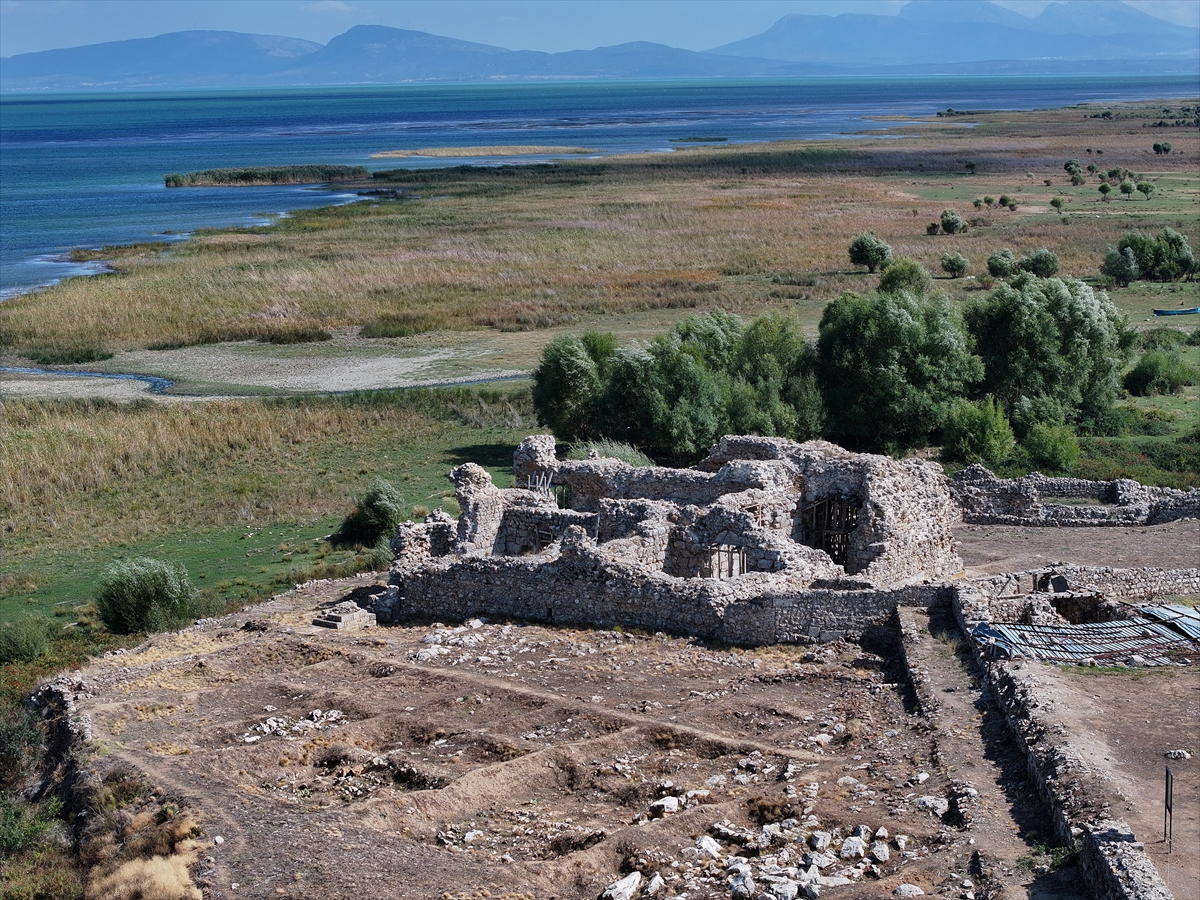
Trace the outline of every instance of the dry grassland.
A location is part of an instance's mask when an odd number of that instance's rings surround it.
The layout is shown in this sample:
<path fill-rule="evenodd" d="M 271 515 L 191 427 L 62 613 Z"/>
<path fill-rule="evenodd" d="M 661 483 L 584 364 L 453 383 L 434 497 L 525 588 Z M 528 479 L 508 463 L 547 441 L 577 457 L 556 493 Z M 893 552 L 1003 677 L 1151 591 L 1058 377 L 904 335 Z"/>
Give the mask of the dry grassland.
<path fill-rule="evenodd" d="M 1149 231 L 1170 224 L 1200 246 L 1200 142 L 1194 129 L 1149 129 L 1137 118 L 1093 119 L 1080 107 L 1056 111 L 986 114 L 943 122 L 897 125 L 898 138 L 711 148 L 530 167 L 406 171 L 372 185 L 396 189 L 398 200 L 381 197 L 349 206 L 298 213 L 270 228 L 202 233 L 178 249 L 121 255 L 112 275 L 76 279 L 0 306 L 0 339 L 16 353 L 86 347 L 115 351 L 268 336 L 289 329 L 363 326 L 366 336 L 400 336 L 438 330 L 528 330 L 560 325 L 602 324 L 606 315 L 652 310 L 793 308 L 813 328 L 825 301 L 847 290 L 869 290 L 875 279 L 848 266 L 845 249 L 853 235 L 868 228 L 936 273 L 943 253 L 962 252 L 979 274 L 990 251 L 1006 245 L 1019 254 L 1046 245 L 1061 256 L 1064 272 L 1093 277 L 1105 248 L 1133 226 Z M 1157 187 L 1151 199 L 1100 201 L 1095 180 L 1073 189 L 1062 167 L 1068 157 L 1131 169 Z M 924 228 L 948 206 L 990 222 L 963 235 L 928 237 Z M 1017 211 L 974 211 L 972 199 L 1004 193 L 1018 201 Z M 958 298 L 978 281 L 941 279 L 936 284 Z M 1167 130 L 1175 151 L 1160 158 L 1150 148 Z M 1065 221 L 1047 205 L 1057 195 L 1068 199 Z M 966 175 L 965 161 L 976 162 L 979 174 Z"/>

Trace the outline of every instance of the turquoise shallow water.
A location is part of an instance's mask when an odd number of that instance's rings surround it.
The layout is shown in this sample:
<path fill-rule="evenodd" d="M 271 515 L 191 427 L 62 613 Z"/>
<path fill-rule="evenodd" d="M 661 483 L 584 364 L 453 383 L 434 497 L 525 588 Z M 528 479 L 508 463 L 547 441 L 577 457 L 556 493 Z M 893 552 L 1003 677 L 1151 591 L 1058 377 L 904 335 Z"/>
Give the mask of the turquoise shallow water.
<path fill-rule="evenodd" d="M 370 160 L 371 152 L 422 147 L 521 144 L 585 146 L 606 153 L 672 150 L 672 140 L 695 135 L 724 137 L 733 142 L 823 138 L 884 127 L 866 117 L 887 114 L 930 114 L 945 107 L 1018 109 L 1061 106 L 1084 101 L 1196 96 L 1195 75 L 1138 77 L 936 77 L 429 85 L 252 91 L 0 96 L 0 299 L 89 269 L 62 260 L 69 249 L 184 235 L 192 229 L 247 223 L 290 210 L 350 200 L 354 197 L 301 186 L 165 189 L 164 174 L 219 167 L 327 162 L 381 168 L 454 165 L 465 160 Z"/>

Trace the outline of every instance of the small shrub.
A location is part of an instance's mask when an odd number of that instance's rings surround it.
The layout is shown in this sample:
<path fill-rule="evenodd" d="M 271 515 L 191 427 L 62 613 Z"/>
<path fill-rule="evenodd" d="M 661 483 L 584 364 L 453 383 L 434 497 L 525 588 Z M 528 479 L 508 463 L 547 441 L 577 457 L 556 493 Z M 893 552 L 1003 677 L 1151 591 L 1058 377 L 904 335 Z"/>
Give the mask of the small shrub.
<path fill-rule="evenodd" d="M 0 858 L 9 858 L 22 851 L 34 847 L 55 824 L 55 818 L 61 809 L 61 801 L 53 798 L 43 806 L 38 806 L 24 803 L 6 793 L 0 796 Z"/>
<path fill-rule="evenodd" d="M 43 617 L 26 614 L 13 621 L 0 625 L 0 665 L 6 665 L 17 662 L 32 662 L 44 654 L 48 648 L 47 622 Z"/>
<path fill-rule="evenodd" d="M 867 267 L 869 272 L 874 273 L 878 267 L 887 265 L 892 260 L 892 248 L 887 244 L 875 236 L 874 232 L 865 232 L 858 235 L 852 240 L 848 250 L 850 262 L 855 265 L 862 265 Z"/>
<path fill-rule="evenodd" d="M 1169 350 L 1176 349 L 1187 344 L 1190 336 L 1175 328 L 1160 326 L 1142 333 L 1139 340 L 1140 345 L 1143 350 Z M 1192 334 L 1200 334 L 1200 330 Z"/>
<path fill-rule="evenodd" d="M 886 293 L 909 292 L 915 297 L 921 297 L 928 293 L 931 283 L 930 275 L 919 263 L 912 259 L 904 257 L 899 257 L 885 268 L 879 281 L 879 290 Z"/>
<path fill-rule="evenodd" d="M 1124 378 L 1124 388 L 1136 396 L 1147 396 L 1178 393 L 1183 387 L 1197 382 L 1197 371 L 1186 363 L 1177 352 L 1156 349 L 1145 352 L 1136 365 Z"/>
<path fill-rule="evenodd" d="M 1031 273 L 1042 278 L 1048 278 L 1054 276 L 1059 271 L 1059 258 L 1051 251 L 1043 247 L 1026 256 L 1022 257 L 1019 264 L 1020 269 Z"/>
<path fill-rule="evenodd" d="M 1062 425 L 1045 425 L 1040 423 L 1032 426 L 1023 441 L 1023 446 L 1032 467 L 1048 474 L 1059 474 L 1072 471 L 1078 463 L 1080 455 L 1080 449 L 1078 441 L 1070 429 Z"/>
<path fill-rule="evenodd" d="M 965 275 L 969 268 L 969 262 L 965 257 L 957 253 L 952 254 L 944 254 L 941 259 L 941 266 L 943 270 L 949 274 L 951 278 L 957 279 Z"/>
<path fill-rule="evenodd" d="M 42 719 L 37 715 L 22 708 L 9 708 L 0 715 L 0 788 L 10 787 L 22 777 L 32 763 L 43 740 Z"/>
<path fill-rule="evenodd" d="M 101 619 L 109 630 L 118 634 L 128 634 L 141 631 L 164 630 L 178 625 L 192 614 L 191 602 L 195 593 L 185 569 L 180 564 L 144 557 L 113 562 L 101 572 L 96 598 L 96 606 Z"/>
<path fill-rule="evenodd" d="M 394 486 L 386 480 L 378 479 L 359 501 L 354 509 L 343 521 L 330 540 L 337 545 L 358 545 L 373 547 L 383 538 L 389 538 L 403 518 L 403 498 Z"/>
<path fill-rule="evenodd" d="M 93 346 L 69 346 L 65 347 L 55 347 L 41 348 L 25 352 L 25 355 L 40 365 L 69 365 L 101 361 L 111 359 L 114 354 L 102 348 Z"/>
<path fill-rule="evenodd" d="M 980 462 L 994 467 L 1012 451 L 1015 442 L 1012 429 L 999 406 L 991 397 L 977 403 L 961 400 L 951 408 L 944 431 L 944 442 L 943 455 L 946 459 L 968 463 Z"/>
<path fill-rule="evenodd" d="M 956 210 L 950 209 L 946 209 L 941 213 L 940 222 L 941 229 L 948 234 L 957 234 L 967 231 L 967 226 L 961 216 Z"/>
<path fill-rule="evenodd" d="M 941 227 L 939 222 L 932 222 L 927 225 L 926 229 L 927 235 L 934 236 L 939 234 Z"/>
<path fill-rule="evenodd" d="M 990 275 L 995 278 L 1004 279 L 1013 276 L 1019 269 L 1019 263 L 1009 248 L 1004 248 L 991 254 L 987 261 L 987 268 Z"/>
<path fill-rule="evenodd" d="M 272 331 L 259 340 L 263 343 L 281 345 L 328 341 L 332 339 L 331 333 L 323 329 L 315 327 L 293 326 Z"/>

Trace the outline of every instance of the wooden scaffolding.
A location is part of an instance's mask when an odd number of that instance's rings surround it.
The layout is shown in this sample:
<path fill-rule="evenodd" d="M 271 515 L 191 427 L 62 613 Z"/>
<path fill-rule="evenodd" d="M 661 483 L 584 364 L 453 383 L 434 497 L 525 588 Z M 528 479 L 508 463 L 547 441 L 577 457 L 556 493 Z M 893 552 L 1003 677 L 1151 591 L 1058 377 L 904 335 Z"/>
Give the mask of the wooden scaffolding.
<path fill-rule="evenodd" d="M 798 541 L 804 545 L 824 551 L 836 564 L 846 567 L 849 557 L 850 536 L 857 526 L 861 506 L 857 501 L 837 496 L 830 496 L 802 506 L 798 516 L 799 528 Z"/>

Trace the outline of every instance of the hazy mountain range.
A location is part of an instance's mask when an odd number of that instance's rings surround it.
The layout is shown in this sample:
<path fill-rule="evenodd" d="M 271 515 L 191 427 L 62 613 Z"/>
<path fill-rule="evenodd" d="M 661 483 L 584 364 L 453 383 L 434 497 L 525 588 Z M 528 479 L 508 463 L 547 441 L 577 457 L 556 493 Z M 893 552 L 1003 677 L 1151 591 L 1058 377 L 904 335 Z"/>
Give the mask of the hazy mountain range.
<path fill-rule="evenodd" d="M 1038 17 L 1029 18 L 985 0 L 913 0 L 895 16 L 848 14 L 836 16 L 788 15 L 760 34 L 700 53 L 647 42 L 557 53 L 518 51 L 393 27 L 358 25 L 323 45 L 294 38 L 215 31 L 185 31 L 148 38 L 15 55 L 0 60 L 0 91 L 271 86 L 581 78 L 667 78 L 909 72 L 947 73 L 1200 72 L 1200 29 L 1171 24 L 1114 0 L 1076 0 L 1048 5 Z"/>

